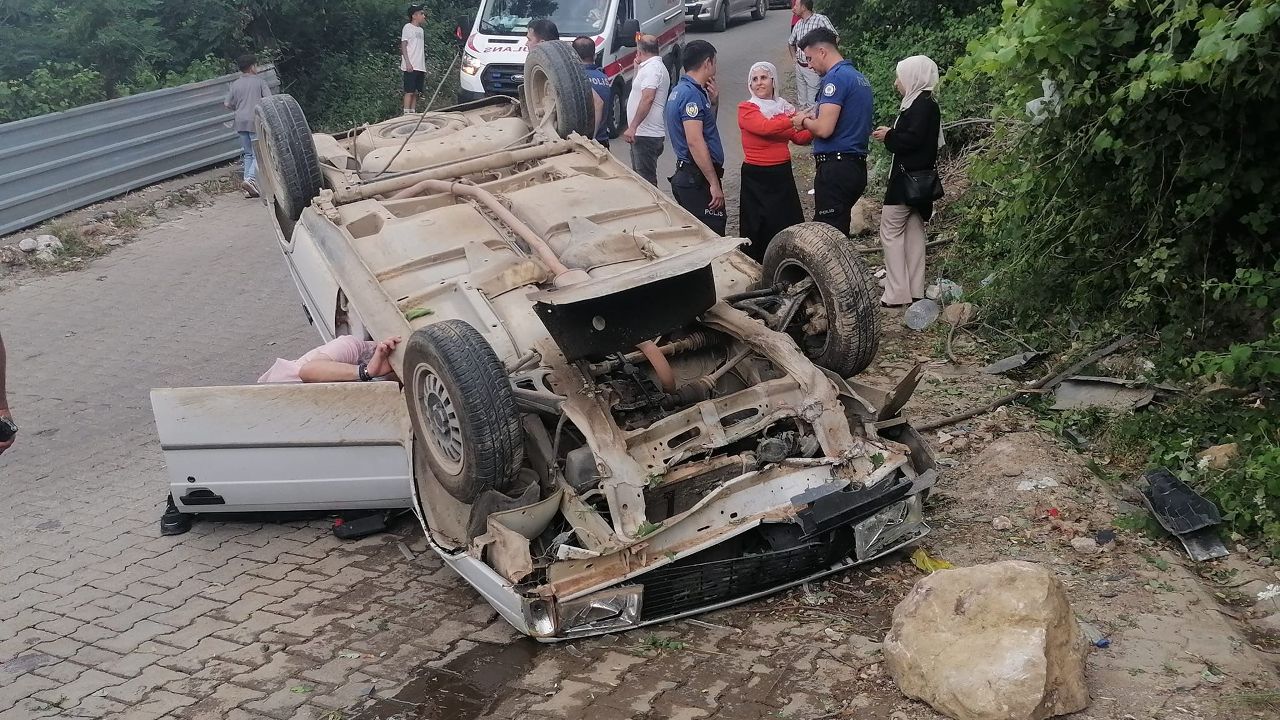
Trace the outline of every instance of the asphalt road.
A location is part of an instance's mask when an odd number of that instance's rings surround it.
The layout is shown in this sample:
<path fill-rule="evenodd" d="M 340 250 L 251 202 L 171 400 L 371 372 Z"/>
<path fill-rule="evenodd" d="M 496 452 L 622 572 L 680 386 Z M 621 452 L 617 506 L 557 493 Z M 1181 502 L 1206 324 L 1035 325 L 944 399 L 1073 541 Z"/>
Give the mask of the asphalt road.
<path fill-rule="evenodd" d="M 734 20 L 726 32 L 720 33 L 694 27 L 690 28 L 687 40 L 700 39 L 707 40 L 717 47 L 717 82 L 720 92 L 720 104 L 718 124 L 726 154 L 724 186 L 727 200 L 730 230 L 736 228 L 738 215 L 740 168 L 743 158 L 740 133 L 736 120 L 737 105 L 748 98 L 747 77 L 751 65 L 762 60 L 772 62 L 778 67 L 782 84 L 787 85 L 787 76 L 792 67 L 786 51 L 791 13 L 785 9 L 769 10 L 764 20 L 754 21 L 746 17 Z M 669 194 L 670 186 L 666 179 L 674 172 L 674 155 L 669 140 L 659 164 L 659 187 Z M 626 164 L 630 164 L 630 146 L 619 138 L 611 143 L 611 151 Z"/>

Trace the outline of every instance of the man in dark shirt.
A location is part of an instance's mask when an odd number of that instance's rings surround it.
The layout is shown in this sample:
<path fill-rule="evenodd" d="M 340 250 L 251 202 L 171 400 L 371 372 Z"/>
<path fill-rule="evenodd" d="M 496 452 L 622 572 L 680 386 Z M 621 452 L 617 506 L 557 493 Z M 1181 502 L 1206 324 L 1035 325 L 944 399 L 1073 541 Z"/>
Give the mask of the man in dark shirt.
<path fill-rule="evenodd" d="M 592 88 L 596 122 L 594 139 L 607 148 L 610 142 L 608 115 L 612 100 L 613 90 L 609 80 L 602 68 L 596 62 L 596 46 L 592 37 L 580 36 L 573 41 L 573 49 L 583 63 L 585 75 Z"/>
<path fill-rule="evenodd" d="M 665 123 L 676 157 L 676 171 L 670 179 L 673 196 L 679 204 L 720 235 L 724 235 L 726 226 L 725 200 L 721 182 L 723 174 L 724 151 L 716 122 L 715 111 L 718 95 L 715 84 L 716 66 L 716 48 L 706 41 L 694 40 L 686 45 L 683 54 L 684 75 L 673 89 L 665 108 Z"/>
<path fill-rule="evenodd" d="M 815 115 L 798 115 L 792 120 L 797 129 L 807 129 L 814 135 L 813 148 L 817 169 L 815 181 L 815 221 L 825 222 L 847 235 L 850 229 L 852 208 L 864 192 L 867 182 L 866 158 L 872 125 L 873 101 L 870 83 L 838 52 L 836 34 L 826 27 L 813 30 L 800 41 L 799 46 L 808 58 L 810 66 L 822 75 Z"/>

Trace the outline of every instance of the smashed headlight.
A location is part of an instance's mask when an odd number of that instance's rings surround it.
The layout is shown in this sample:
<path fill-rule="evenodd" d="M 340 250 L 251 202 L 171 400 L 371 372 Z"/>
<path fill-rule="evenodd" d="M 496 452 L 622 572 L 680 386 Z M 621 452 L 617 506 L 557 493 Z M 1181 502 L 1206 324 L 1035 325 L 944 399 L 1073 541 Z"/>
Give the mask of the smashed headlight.
<path fill-rule="evenodd" d="M 550 637 L 569 638 L 606 632 L 621 631 L 639 624 L 643 595 L 643 585 L 630 585 L 602 591 L 564 603 L 541 599 L 524 599 L 523 610 L 525 622 L 531 634 L 537 637 Z"/>
<path fill-rule="evenodd" d="M 891 505 L 855 524 L 855 552 L 857 560 L 865 560 L 873 557 L 887 547 L 898 544 L 903 540 L 910 537 L 925 534 L 929 527 L 923 522 L 921 494 L 916 494 Z"/>

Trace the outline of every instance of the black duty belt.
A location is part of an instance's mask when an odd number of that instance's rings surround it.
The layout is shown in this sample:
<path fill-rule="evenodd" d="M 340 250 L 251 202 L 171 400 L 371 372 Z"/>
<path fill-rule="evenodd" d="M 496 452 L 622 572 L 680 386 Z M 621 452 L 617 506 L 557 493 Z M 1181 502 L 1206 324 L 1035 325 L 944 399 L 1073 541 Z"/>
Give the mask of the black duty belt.
<path fill-rule="evenodd" d="M 830 161 L 839 161 L 852 160 L 865 161 L 867 155 L 844 152 L 836 152 L 834 153 L 814 153 L 814 159 L 816 163 L 822 163 Z"/>
<path fill-rule="evenodd" d="M 701 170 L 694 161 L 677 160 L 676 165 L 676 170 L 682 170 L 686 168 L 690 168 L 701 172 Z M 723 177 L 723 166 L 713 163 L 713 167 L 714 167 L 718 177 Z"/>

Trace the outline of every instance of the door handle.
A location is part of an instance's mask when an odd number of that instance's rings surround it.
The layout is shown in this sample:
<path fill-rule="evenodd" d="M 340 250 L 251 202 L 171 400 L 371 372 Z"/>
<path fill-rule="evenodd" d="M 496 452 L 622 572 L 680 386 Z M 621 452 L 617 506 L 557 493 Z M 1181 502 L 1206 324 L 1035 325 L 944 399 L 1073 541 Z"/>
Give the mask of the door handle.
<path fill-rule="evenodd" d="M 681 15 L 685 14 L 685 10 L 682 6 L 677 8 L 670 13 L 662 17 L 663 21 L 669 21 Z"/>
<path fill-rule="evenodd" d="M 194 488 L 187 491 L 180 499 L 183 504 L 191 506 L 220 505 L 226 504 L 224 499 L 219 495 L 208 489 L 204 488 Z"/>

